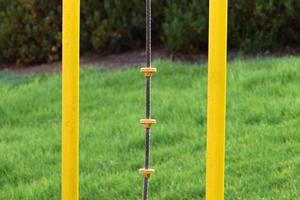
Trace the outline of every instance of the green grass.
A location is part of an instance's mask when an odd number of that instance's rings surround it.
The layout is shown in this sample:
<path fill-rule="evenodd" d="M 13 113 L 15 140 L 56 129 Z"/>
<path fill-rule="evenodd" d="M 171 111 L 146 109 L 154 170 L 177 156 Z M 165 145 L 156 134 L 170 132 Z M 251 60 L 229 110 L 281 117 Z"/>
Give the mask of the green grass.
<path fill-rule="evenodd" d="M 247 61 L 237 59 L 228 65 L 226 166 L 225 195 L 227 200 L 300 199 L 300 59 L 293 57 L 258 59 Z M 115 71 L 108 71 L 96 69 L 83 69 L 81 75 L 80 166 L 80 200 L 134 200 L 141 199 L 142 189 L 142 178 L 136 171 L 143 166 L 144 152 L 144 129 L 139 123 L 139 119 L 144 117 L 144 79 L 135 68 Z M 0 199 L 11 200 L 45 200 L 60 199 L 60 194 L 61 130 L 60 118 L 61 112 L 61 80 L 59 75 L 43 75 L 19 76 L 0 73 Z M 205 145 L 207 90 L 207 67 L 175 63 L 168 61 L 156 61 L 155 65 L 159 70 L 153 81 L 153 116 L 159 123 L 153 128 L 151 149 L 152 165 L 156 172 L 151 181 L 150 200 L 180 200 L 205 199 Z"/>

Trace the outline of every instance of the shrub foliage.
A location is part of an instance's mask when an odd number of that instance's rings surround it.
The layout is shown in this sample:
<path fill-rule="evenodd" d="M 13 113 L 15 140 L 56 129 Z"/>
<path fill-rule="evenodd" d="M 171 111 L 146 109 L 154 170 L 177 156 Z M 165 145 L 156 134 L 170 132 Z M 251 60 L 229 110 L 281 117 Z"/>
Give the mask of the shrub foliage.
<path fill-rule="evenodd" d="M 61 59 L 61 30 L 62 2 L 58 0 L 17 0 L 13 1 L 5 0 L 0 0 L 0 62 L 14 62 L 25 64 L 40 62 L 49 62 Z M 287 0 L 283 1 L 271 0 L 262 1 L 258 0 L 247 1 L 243 0 L 229 1 L 229 48 L 253 52 L 279 49 L 287 46 L 300 45 L 300 0 Z M 143 47 L 145 38 L 144 1 L 136 0 L 121 1 L 117 0 L 86 0 L 81 2 L 81 52 L 93 52 L 100 53 L 121 51 L 125 49 L 133 49 Z M 163 43 L 170 52 L 197 53 L 207 48 L 208 36 L 208 0 L 192 0 L 188 1 L 176 0 L 153 0 L 153 41 L 159 43 Z"/>

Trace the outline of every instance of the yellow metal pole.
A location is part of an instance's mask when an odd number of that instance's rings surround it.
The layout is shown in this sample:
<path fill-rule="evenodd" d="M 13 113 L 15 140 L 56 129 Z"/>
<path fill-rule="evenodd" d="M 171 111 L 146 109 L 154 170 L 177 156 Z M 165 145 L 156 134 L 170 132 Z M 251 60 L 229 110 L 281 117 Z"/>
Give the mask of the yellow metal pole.
<path fill-rule="evenodd" d="M 79 176 L 79 41 L 80 7 L 80 0 L 63 0 L 63 44 L 62 79 L 62 173 L 61 196 L 61 200 L 78 200 L 79 196 L 78 188 Z"/>
<path fill-rule="evenodd" d="M 226 74 L 227 52 L 227 14 L 228 4 L 227 0 L 210 0 L 209 27 L 209 56 L 208 79 L 208 111 L 207 134 L 207 147 L 206 170 L 206 200 L 224 200 L 224 177 L 225 155 L 225 124 L 226 102 Z"/>

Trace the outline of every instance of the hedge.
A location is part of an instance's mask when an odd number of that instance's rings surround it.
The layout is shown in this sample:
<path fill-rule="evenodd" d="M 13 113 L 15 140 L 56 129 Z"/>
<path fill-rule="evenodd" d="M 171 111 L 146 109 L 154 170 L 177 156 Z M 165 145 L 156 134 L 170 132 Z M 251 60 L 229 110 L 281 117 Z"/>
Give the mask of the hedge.
<path fill-rule="evenodd" d="M 15 62 L 21 64 L 26 64 L 55 61 L 61 59 L 61 22 L 62 10 L 61 1 L 55 0 L 48 1 L 44 0 L 0 0 L 0 62 Z M 250 1 L 242 0 L 229 1 L 229 48 L 250 52 L 260 52 L 268 50 L 279 50 L 288 46 L 300 46 L 300 0 L 287 0 L 283 1 L 273 0 L 254 0 Z M 144 46 L 145 33 L 144 6 L 144 1 L 138 0 L 129 0 L 125 1 L 115 0 L 86 0 L 81 2 L 81 47 L 82 53 L 107 53 L 140 48 Z M 188 1 L 176 0 L 153 0 L 153 43 L 163 43 L 171 53 L 197 53 L 207 49 L 208 35 L 208 0 L 192 0 Z"/>
<path fill-rule="evenodd" d="M 2 7 L 0 11 L 0 57 L 1 61 L 21 63 L 28 64 L 38 62 L 43 62 L 47 61 L 49 62 L 60 59 L 61 49 L 61 1 L 57 0 L 46 1 L 44 0 L 37 0 L 33 1 L 29 0 L 17 0 L 13 1 L 7 0 L 0 0 Z"/>

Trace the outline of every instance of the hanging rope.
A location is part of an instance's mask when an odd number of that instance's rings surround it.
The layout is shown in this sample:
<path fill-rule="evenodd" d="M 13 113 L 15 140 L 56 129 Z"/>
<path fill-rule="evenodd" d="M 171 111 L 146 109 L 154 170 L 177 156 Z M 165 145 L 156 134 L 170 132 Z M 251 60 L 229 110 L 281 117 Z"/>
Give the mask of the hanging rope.
<path fill-rule="evenodd" d="M 140 123 L 144 125 L 145 129 L 145 159 L 144 168 L 140 169 L 139 172 L 144 175 L 144 185 L 143 200 L 147 200 L 148 196 L 148 184 L 150 176 L 154 173 L 154 169 L 150 169 L 150 130 L 152 125 L 156 123 L 156 120 L 152 119 L 151 118 L 151 81 L 152 75 L 156 72 L 156 68 L 152 68 L 151 65 L 151 0 L 146 0 L 146 61 L 147 65 L 145 68 L 141 68 L 141 72 L 145 74 L 146 80 L 146 119 L 144 119 L 140 120 Z"/>
<path fill-rule="evenodd" d="M 151 0 L 146 0 L 146 55 L 147 67 L 151 67 Z"/>

